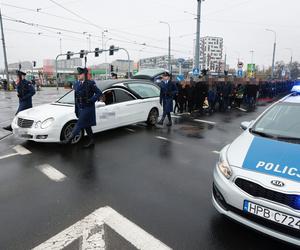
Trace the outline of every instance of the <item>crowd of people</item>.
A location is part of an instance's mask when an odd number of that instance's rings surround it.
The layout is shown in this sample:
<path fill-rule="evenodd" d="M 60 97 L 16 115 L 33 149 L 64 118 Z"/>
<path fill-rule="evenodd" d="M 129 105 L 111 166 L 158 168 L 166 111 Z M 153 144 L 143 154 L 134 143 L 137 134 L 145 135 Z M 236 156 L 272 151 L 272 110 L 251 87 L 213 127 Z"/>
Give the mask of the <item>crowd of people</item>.
<path fill-rule="evenodd" d="M 209 83 L 200 80 L 196 81 L 192 79 L 188 81 L 186 80 L 177 83 L 178 92 L 175 98 L 175 102 L 174 113 L 193 112 L 198 112 L 201 114 L 206 113 L 213 113 L 217 111 L 225 112 L 234 107 L 241 108 L 245 108 L 245 110 L 250 111 L 254 109 L 258 99 L 271 100 L 275 97 L 289 92 L 291 89 L 294 83 L 293 81 L 285 81 L 259 82 L 261 83 L 251 82 L 235 84 L 229 81 L 216 81 L 218 82 L 209 81 Z"/>

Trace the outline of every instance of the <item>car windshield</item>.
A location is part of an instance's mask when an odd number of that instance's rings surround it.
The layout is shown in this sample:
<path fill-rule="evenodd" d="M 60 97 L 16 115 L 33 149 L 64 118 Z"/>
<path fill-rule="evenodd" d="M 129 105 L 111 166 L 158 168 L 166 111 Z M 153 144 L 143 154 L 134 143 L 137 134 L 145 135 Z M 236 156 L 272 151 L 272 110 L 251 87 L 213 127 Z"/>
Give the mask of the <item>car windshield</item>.
<path fill-rule="evenodd" d="M 251 132 L 259 135 L 276 139 L 288 141 L 295 141 L 300 142 L 300 104 L 296 103 L 279 103 L 275 105 L 255 123 L 251 130 Z"/>
<path fill-rule="evenodd" d="M 150 84 L 140 83 L 131 83 L 127 84 L 128 88 L 135 92 L 136 93 L 143 98 L 150 98 L 157 97 L 160 95 L 160 91 L 158 87 L 154 85 Z"/>
<path fill-rule="evenodd" d="M 67 93 L 62 97 L 58 100 L 57 99 L 56 103 L 67 104 L 74 104 L 75 102 L 74 97 L 74 93 L 72 89 L 71 91 Z"/>

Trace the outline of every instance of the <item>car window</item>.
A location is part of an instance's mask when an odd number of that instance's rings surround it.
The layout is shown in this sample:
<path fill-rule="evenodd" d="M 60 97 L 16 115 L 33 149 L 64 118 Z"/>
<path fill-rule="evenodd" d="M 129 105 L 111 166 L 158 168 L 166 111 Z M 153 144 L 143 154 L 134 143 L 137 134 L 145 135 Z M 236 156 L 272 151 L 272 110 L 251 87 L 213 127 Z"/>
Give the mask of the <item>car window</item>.
<path fill-rule="evenodd" d="M 160 94 L 160 89 L 156 86 L 152 84 L 142 83 L 130 83 L 126 86 L 128 86 L 128 88 L 132 90 L 136 93 L 143 98 L 147 98 L 158 97 Z"/>
<path fill-rule="evenodd" d="M 300 104 L 296 103 L 279 103 L 275 105 L 254 124 L 252 130 L 265 133 L 272 135 L 276 137 L 285 137 L 300 138 Z"/>
<path fill-rule="evenodd" d="M 57 101 L 57 103 L 68 104 L 73 104 L 75 103 L 74 92 L 72 89 L 71 91 L 66 94 Z"/>
<path fill-rule="evenodd" d="M 116 103 L 116 100 L 114 90 L 109 90 L 105 92 L 104 91 L 103 97 L 104 95 L 103 100 L 106 105 L 110 105 Z"/>
<path fill-rule="evenodd" d="M 125 101 L 130 101 L 134 100 L 133 96 L 127 92 L 123 90 L 119 89 L 118 89 L 114 90 L 114 91 L 116 99 L 116 103 L 127 102 Z"/>

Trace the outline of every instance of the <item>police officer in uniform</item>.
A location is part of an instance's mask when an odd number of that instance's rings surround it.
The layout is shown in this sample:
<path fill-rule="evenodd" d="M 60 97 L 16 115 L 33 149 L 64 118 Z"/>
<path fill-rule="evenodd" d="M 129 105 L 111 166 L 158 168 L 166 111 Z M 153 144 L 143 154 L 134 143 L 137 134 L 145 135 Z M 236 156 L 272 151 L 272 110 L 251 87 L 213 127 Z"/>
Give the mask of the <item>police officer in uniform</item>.
<path fill-rule="evenodd" d="M 167 72 L 164 72 L 162 80 L 160 84 L 160 103 L 163 107 L 163 114 L 162 118 L 158 123 L 158 125 L 163 125 L 166 116 L 167 116 L 169 121 L 167 125 L 168 126 L 172 126 L 171 114 L 170 114 L 173 110 L 173 100 L 176 95 L 178 91 L 177 90 L 176 84 L 170 80 L 171 75 Z"/>
<path fill-rule="evenodd" d="M 17 91 L 17 95 L 19 99 L 19 105 L 16 115 L 21 111 L 31 108 L 32 108 L 32 96 L 35 95 L 35 90 L 31 83 L 25 79 L 26 73 L 23 72 L 19 70 L 16 71 L 17 75 L 17 82 L 16 80 L 17 88 L 16 86 Z M 12 131 L 11 125 L 8 126 L 3 128 L 10 131 Z"/>
<path fill-rule="evenodd" d="M 75 136 L 79 134 L 81 130 L 85 130 L 88 136 L 89 142 L 83 147 L 86 148 L 93 147 L 94 143 L 93 136 L 93 132 L 91 127 L 96 125 L 96 119 L 95 102 L 101 98 L 102 93 L 93 80 L 88 80 L 88 68 L 77 68 L 78 74 L 78 81 L 75 82 L 73 87 L 75 94 L 75 113 L 78 119 L 77 123 L 72 132 L 70 137 L 66 139 L 63 143 L 66 144 L 71 143 Z"/>

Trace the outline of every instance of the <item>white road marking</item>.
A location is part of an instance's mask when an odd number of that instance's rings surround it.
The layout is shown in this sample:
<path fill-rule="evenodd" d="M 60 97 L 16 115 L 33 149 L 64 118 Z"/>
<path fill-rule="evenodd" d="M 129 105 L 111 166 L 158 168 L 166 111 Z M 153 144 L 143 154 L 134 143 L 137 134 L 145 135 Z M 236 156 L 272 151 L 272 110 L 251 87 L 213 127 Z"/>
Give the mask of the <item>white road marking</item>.
<path fill-rule="evenodd" d="M 24 147 L 20 145 L 18 145 L 13 148 L 19 155 L 24 155 L 31 154 L 31 151 L 30 151 Z"/>
<path fill-rule="evenodd" d="M 0 157 L 0 161 L 2 159 L 8 158 L 13 156 L 20 155 L 17 153 L 13 153 L 11 154 L 5 155 Z"/>
<path fill-rule="evenodd" d="M 221 153 L 218 151 L 212 151 L 212 153 L 220 155 L 219 154 Z"/>
<path fill-rule="evenodd" d="M 182 142 L 171 140 L 165 137 L 157 136 L 154 137 L 160 140 L 167 141 L 172 143 L 179 144 L 179 145 L 184 144 Z"/>
<path fill-rule="evenodd" d="M 108 246 L 110 241 L 114 240 L 116 236 L 120 238 L 121 242 L 127 241 L 134 249 L 149 250 L 155 249 L 158 250 L 170 250 L 172 249 L 126 218 L 111 208 L 109 207 L 104 207 L 95 211 L 80 221 L 54 236 L 45 242 L 32 249 L 35 250 L 49 250 L 56 249 L 54 250 L 71 249 L 97 249 L 102 250 L 106 249 L 106 241 L 108 241 Z M 120 249 L 125 246 L 119 246 Z"/>
<path fill-rule="evenodd" d="M 246 112 L 248 111 L 242 108 L 237 107 L 238 110 L 245 112 Z"/>
<path fill-rule="evenodd" d="M 37 170 L 38 169 L 43 173 L 50 179 L 56 182 L 61 182 L 66 179 L 66 176 L 62 173 L 50 165 L 48 164 L 42 164 L 44 165 L 37 166 Z"/>
<path fill-rule="evenodd" d="M 172 114 L 171 117 L 174 118 L 181 118 L 181 116 Z"/>
<path fill-rule="evenodd" d="M 136 132 L 134 129 L 126 128 L 126 130 L 133 133 Z"/>
<path fill-rule="evenodd" d="M 211 125 L 215 125 L 217 123 L 215 122 L 205 120 L 195 119 L 194 120 L 194 121 L 202 123 L 206 123 Z"/>
<path fill-rule="evenodd" d="M 0 160 L 3 159 L 18 155 L 26 155 L 31 154 L 31 151 L 30 151 L 24 147 L 20 145 L 18 145 L 12 148 L 17 152 L 15 153 L 13 153 L 2 156 L 0 156 Z"/>
<path fill-rule="evenodd" d="M 1 141 L 7 138 L 8 138 L 8 137 L 13 135 L 13 133 L 8 133 L 7 135 L 3 136 L 0 140 Z"/>

